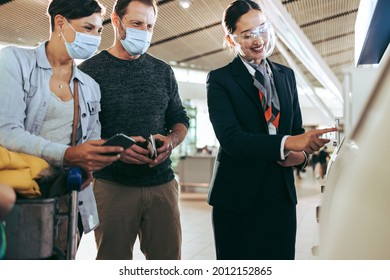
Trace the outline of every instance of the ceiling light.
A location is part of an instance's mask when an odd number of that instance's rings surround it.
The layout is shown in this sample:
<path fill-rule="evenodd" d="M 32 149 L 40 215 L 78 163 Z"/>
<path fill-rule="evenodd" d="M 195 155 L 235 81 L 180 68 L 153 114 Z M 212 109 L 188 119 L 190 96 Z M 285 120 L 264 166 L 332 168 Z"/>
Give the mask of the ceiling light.
<path fill-rule="evenodd" d="M 179 0 L 179 3 L 182 8 L 186 9 L 190 7 L 192 0 Z"/>

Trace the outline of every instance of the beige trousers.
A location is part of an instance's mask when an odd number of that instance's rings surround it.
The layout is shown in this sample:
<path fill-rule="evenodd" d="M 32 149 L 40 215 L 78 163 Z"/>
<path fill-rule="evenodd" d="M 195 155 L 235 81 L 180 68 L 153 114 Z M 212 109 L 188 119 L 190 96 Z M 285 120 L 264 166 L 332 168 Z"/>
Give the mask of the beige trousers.
<path fill-rule="evenodd" d="M 100 223 L 95 230 L 95 238 L 98 250 L 96 259 L 115 260 L 122 260 L 133 259 L 133 247 L 137 237 L 139 237 L 141 249 L 146 259 L 155 260 L 177 260 L 181 258 L 181 244 L 182 240 L 180 218 L 178 202 L 178 185 L 175 179 L 163 185 L 148 187 L 136 187 L 126 186 L 103 180 L 97 179 L 94 183 L 94 192 L 97 204 Z"/>

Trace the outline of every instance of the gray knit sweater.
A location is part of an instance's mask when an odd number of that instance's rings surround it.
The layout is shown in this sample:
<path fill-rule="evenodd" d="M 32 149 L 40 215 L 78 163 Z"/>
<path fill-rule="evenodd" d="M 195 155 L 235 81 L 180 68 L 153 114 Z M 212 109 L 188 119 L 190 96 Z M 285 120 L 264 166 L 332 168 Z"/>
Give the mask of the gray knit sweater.
<path fill-rule="evenodd" d="M 106 51 L 103 51 L 82 63 L 79 68 L 93 78 L 100 85 L 101 93 L 101 111 L 99 116 L 102 126 L 102 132 L 101 137 L 106 139 L 117 133 L 123 133 L 130 136 L 136 136 L 140 135 L 145 138 L 152 134 L 161 134 L 166 135 L 174 124 L 181 123 L 188 127 L 189 121 L 178 93 L 178 86 L 171 67 L 166 63 L 148 54 L 143 55 L 135 60 L 122 60 L 113 56 Z M 94 177 L 111 181 L 125 185 L 134 186 L 153 186 L 167 183 L 175 177 L 170 166 L 171 162 L 169 159 L 152 169 L 146 165 L 138 165 L 128 164 L 118 161 L 98 172 L 94 172 Z"/>

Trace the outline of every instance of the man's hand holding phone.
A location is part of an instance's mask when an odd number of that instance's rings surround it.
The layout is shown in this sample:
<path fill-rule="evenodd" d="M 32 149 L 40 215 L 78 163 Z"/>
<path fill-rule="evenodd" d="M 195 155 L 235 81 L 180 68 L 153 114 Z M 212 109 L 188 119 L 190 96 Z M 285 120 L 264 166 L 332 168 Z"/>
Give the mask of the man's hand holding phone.
<path fill-rule="evenodd" d="M 122 147 L 124 151 L 125 150 L 132 146 L 132 145 L 136 143 L 136 141 L 130 137 L 126 136 L 125 134 L 119 133 L 110 138 L 105 142 L 104 142 L 102 146 L 115 146 Z M 114 152 L 112 153 L 105 153 L 105 155 L 115 155 L 119 154 Z"/>
<path fill-rule="evenodd" d="M 136 145 L 132 145 L 124 151 L 122 152 L 120 156 L 120 160 L 124 162 L 124 163 L 141 165 L 144 164 L 149 164 L 153 161 L 152 160 L 149 155 L 151 154 L 150 150 L 147 148 L 147 144 L 146 139 L 141 136 L 131 136 L 130 138 L 133 140 Z"/>
<path fill-rule="evenodd" d="M 130 137 L 136 142 L 136 145 L 132 145 L 121 154 L 120 160 L 126 163 L 132 164 L 136 164 L 140 165 L 143 164 L 147 164 L 151 167 L 153 167 L 161 162 L 161 160 L 163 157 L 166 159 L 165 154 L 166 156 L 166 148 L 163 152 L 161 149 L 164 145 L 164 142 L 160 140 L 160 135 L 159 134 L 155 135 L 151 135 L 146 139 L 141 136 L 134 136 Z M 162 151 L 164 155 L 159 155 Z M 169 153 L 168 157 L 170 155 L 170 151 Z"/>

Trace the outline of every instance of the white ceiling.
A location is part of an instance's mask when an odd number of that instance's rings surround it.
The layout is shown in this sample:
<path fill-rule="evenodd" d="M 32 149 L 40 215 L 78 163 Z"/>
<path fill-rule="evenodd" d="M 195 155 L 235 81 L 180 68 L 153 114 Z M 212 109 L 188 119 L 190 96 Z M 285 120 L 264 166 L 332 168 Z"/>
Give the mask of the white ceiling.
<path fill-rule="evenodd" d="M 304 118 L 307 123 L 317 122 L 313 116 L 317 113 L 319 119 L 323 118 L 325 114 L 318 114 L 325 108 L 313 107 L 314 101 L 305 97 L 306 91 L 312 92 L 314 88 L 322 88 L 321 95 L 317 101 L 328 107 L 329 111 L 334 115 L 338 115 L 342 109 L 342 104 L 327 87 L 326 82 L 320 81 L 329 77 L 334 77 L 333 83 L 342 84 L 346 69 L 354 68 L 354 27 L 360 0 L 262 0 L 263 7 L 273 22 L 278 35 L 280 48 L 275 50 L 271 60 L 293 67 L 295 71 L 302 74 L 303 83 L 300 89 Z M 186 10 L 180 7 L 178 0 L 159 0 L 159 12 L 151 46 L 149 52 L 174 66 L 208 71 L 226 64 L 232 59 L 232 55 L 223 46 L 224 35 L 221 23 L 223 11 L 232 0 L 193 0 L 190 8 Z M 45 14 L 48 0 L 0 0 L 0 43 L 34 46 L 45 40 L 49 37 L 49 21 Z M 110 0 L 101 0 L 107 9 L 101 47 L 103 49 L 109 47 L 113 43 L 114 34 L 109 19 L 114 1 Z M 312 69 L 302 58 L 294 47 L 290 45 L 292 38 L 301 43 L 307 53 L 314 57 L 319 66 Z M 284 41 L 286 36 L 286 26 L 281 26 L 287 22 L 292 35 L 288 41 Z M 329 72 L 317 72 L 316 68 L 329 70 Z"/>

